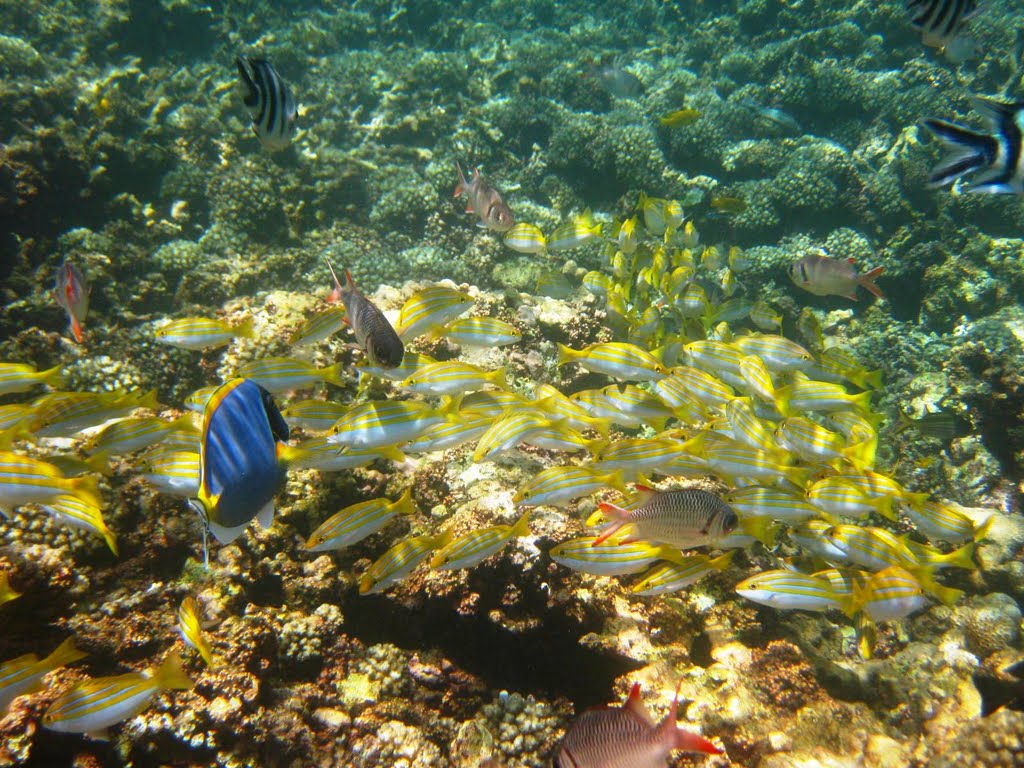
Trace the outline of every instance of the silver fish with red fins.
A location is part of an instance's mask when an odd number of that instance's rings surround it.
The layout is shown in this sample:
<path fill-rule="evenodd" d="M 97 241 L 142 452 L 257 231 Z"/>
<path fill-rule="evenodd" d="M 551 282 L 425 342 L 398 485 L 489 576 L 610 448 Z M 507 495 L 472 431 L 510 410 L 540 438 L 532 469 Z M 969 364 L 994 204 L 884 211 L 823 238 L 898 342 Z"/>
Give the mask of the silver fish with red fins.
<path fill-rule="evenodd" d="M 569 727 L 562 741 L 554 761 L 554 768 L 665 768 L 672 751 L 679 750 L 709 754 L 721 754 L 721 750 L 706 738 L 677 727 L 678 689 L 667 717 L 659 724 L 655 724 L 640 700 L 640 685 L 636 683 L 622 706 L 589 710 L 578 717 Z"/>
<path fill-rule="evenodd" d="M 347 322 L 353 330 L 358 344 L 364 351 L 371 365 L 378 366 L 389 369 L 400 366 L 404 358 L 404 344 L 390 323 L 378 307 L 362 294 L 356 287 L 349 271 L 345 270 L 346 282 L 344 286 L 339 281 L 330 263 L 327 263 L 335 282 L 335 293 L 339 296 L 345 308 Z"/>
<path fill-rule="evenodd" d="M 516 223 L 512 212 L 508 205 L 504 203 L 498 191 L 483 178 L 478 169 L 474 169 L 472 179 L 467 182 L 460 165 L 456 161 L 456 166 L 459 180 L 454 192 L 454 198 L 465 194 L 468 200 L 466 213 L 477 213 L 481 220 L 480 226 L 499 232 L 506 232 Z"/>
<path fill-rule="evenodd" d="M 818 296 L 838 295 L 856 301 L 858 284 L 880 299 L 885 299 L 884 295 L 874 280 L 883 273 L 883 267 L 878 267 L 863 274 L 858 274 L 854 261 L 834 258 L 818 253 L 812 253 L 801 258 L 792 265 L 789 273 L 792 280 L 796 285 Z"/>
<path fill-rule="evenodd" d="M 63 307 L 68 314 L 71 330 L 76 342 L 82 343 L 84 336 L 82 326 L 87 314 L 89 305 L 89 286 L 83 274 L 79 268 L 70 262 L 64 262 L 58 271 L 55 288 L 53 294 L 57 303 Z"/>
<path fill-rule="evenodd" d="M 594 546 L 598 546 L 628 524 L 636 528 L 632 539 L 647 540 L 683 549 L 705 546 L 732 532 L 738 526 L 738 518 L 734 510 L 715 494 L 696 488 L 680 488 L 663 491 L 636 484 L 639 504 L 627 509 L 608 503 L 600 503 L 600 509 L 615 521 L 595 539 Z"/>

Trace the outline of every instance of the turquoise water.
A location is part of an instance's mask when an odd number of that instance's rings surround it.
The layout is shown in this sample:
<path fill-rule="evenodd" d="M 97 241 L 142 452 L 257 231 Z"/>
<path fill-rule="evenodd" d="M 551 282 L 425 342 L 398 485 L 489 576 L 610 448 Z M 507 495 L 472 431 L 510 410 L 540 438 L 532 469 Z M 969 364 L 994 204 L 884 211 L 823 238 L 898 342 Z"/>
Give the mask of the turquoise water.
<path fill-rule="evenodd" d="M 978 171 L 935 189 L 927 181 L 945 153 L 922 120 L 952 121 L 982 134 L 990 129 L 972 97 L 1018 101 L 1021 2 L 985 3 L 943 47 L 926 45 L 902 2 L 457 3 L 1 3 L 0 360 L 60 371 L 49 388 L 75 392 L 155 391 L 160 408 L 134 413 L 173 423 L 194 391 L 232 379 L 247 362 L 286 356 L 330 372 L 317 381 L 271 389 L 284 412 L 306 398 L 353 405 L 369 400 L 418 402 L 440 421 L 479 428 L 459 447 L 400 456 L 404 438 L 361 467 L 324 471 L 291 456 L 271 528 L 249 527 L 229 544 L 211 540 L 205 568 L 201 522 L 184 497 L 153 485 L 154 453 L 134 448 L 84 467 L 96 425 L 49 438 L 38 408 L 0 436 L 14 456 L 48 460 L 78 493 L 95 482 L 102 518 L 77 531 L 33 501 L 0 522 L 0 567 L 21 597 L 1 605 L 0 663 L 31 652 L 44 657 L 70 636 L 89 656 L 52 674 L 38 693 L 17 699 L 0 725 L 2 765 L 548 765 L 573 718 L 590 706 L 621 703 L 635 681 L 658 721 L 682 679 L 681 725 L 710 737 L 739 766 L 849 765 L 868 752 L 877 765 L 950 765 L 977 752 L 996 765 L 1021 764 L 1021 751 L 998 752 L 988 734 L 1020 734 L 1019 702 L 984 719 L 978 689 L 1020 658 L 1021 327 L 1021 196 L 969 193 Z M 664 489 L 694 484 L 728 498 L 752 479 L 806 501 L 814 482 L 870 466 L 887 484 L 861 515 L 814 514 L 829 525 L 874 527 L 912 543 L 883 563 L 905 567 L 925 597 L 910 615 L 868 621 L 873 567 L 855 563 L 856 595 L 829 594 L 825 611 L 777 610 L 737 595 L 737 582 L 782 567 L 817 573 L 835 561 L 791 519 L 744 528 L 731 562 L 671 596 L 633 596 L 634 575 L 589 575 L 552 559 L 552 548 L 582 535 L 599 502 L 626 503 L 638 482 Z M 392 380 L 358 375 L 365 356 L 355 336 L 335 325 L 310 344 L 292 344 L 313 317 L 335 321 L 327 262 L 351 278 L 400 331 L 420 291 L 439 282 L 466 295 L 464 314 L 507 322 L 519 341 L 457 346 L 439 324 L 403 338 L 405 350 L 505 371 L 515 414 L 528 414 L 556 432 L 492 455 L 477 446 L 502 409 L 475 413 Z M 394 544 L 413 536 L 464 535 L 517 521 L 522 493 L 548 467 L 594 465 L 602 486 L 561 504 L 532 507 L 529 535 L 512 537 L 479 565 L 447 573 L 423 564 L 379 594 L 359 594 L 363 575 Z M 177 648 L 195 688 L 164 692 L 113 725 L 109 743 L 41 728 L 44 712 L 76 682 L 153 668 Z M 738 372 L 746 336 L 782 335 L 808 355 L 768 367 L 772 386 L 790 397 L 801 374 L 842 387 L 840 413 L 860 414 L 867 425 L 849 432 L 814 407 L 785 408 Z M 295 125 L 275 152 L 254 131 L 234 58 L 267 59 L 298 103 Z M 335 512 L 369 499 L 396 499 L 409 487 L 415 509 L 340 552 L 306 552 L 305 539 Z M 161 343 L 156 332 L 169 318 L 213 317 L 236 329 L 225 345 L 193 350 Z M 757 466 L 727 467 L 719 435 L 743 443 L 725 405 L 735 395 L 755 406 Z M 627 370 L 559 362 L 559 344 L 578 350 L 607 341 L 657 356 Z M 79 267 L 89 288 L 79 344 L 53 291 L 64 263 Z M 216 663 L 211 669 L 179 638 L 177 609 L 191 594 Z M 787 418 L 804 418 L 842 455 L 806 455 L 776 435 Z M 596 422 L 569 423 L 545 385 L 562 394 L 604 393 Z M 611 466 L 617 440 L 663 440 L 649 465 Z M 936 531 L 914 505 L 941 500 L 960 532 Z M 734 351 L 729 365 L 698 358 L 684 346 L 710 340 Z M 457 165 L 482 172 L 482 192 L 455 199 Z M 696 369 L 674 397 L 653 367 Z M 46 388 L 0 394 L 0 405 L 37 405 Z M 978 541 L 960 568 L 933 569 L 942 555 Z M 853 355 L 853 370 L 823 369 L 834 346 Z M 796 264 L 821 257 L 807 285 L 790 278 Z M 290 448 L 322 433 L 291 421 Z M 520 228 L 505 232 L 494 202 L 506 205 Z M 879 269 L 879 298 L 854 277 Z M 629 419 L 627 392 L 654 410 Z M 187 430 L 179 449 L 195 455 L 201 438 Z"/>

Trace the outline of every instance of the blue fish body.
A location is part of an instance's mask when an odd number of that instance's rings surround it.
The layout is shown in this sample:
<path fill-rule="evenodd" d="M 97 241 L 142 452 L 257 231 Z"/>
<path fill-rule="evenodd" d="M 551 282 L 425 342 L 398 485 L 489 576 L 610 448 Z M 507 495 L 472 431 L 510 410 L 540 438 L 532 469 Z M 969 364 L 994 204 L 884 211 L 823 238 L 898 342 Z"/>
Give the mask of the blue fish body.
<path fill-rule="evenodd" d="M 262 525 L 267 528 L 272 520 L 274 496 L 284 480 L 285 468 L 279 457 L 280 443 L 288 438 L 288 427 L 270 394 L 264 389 L 248 379 L 234 379 L 224 384 L 212 395 L 205 408 L 200 449 L 200 482 L 198 499 L 210 531 L 222 543 L 233 541 L 256 516 Z"/>

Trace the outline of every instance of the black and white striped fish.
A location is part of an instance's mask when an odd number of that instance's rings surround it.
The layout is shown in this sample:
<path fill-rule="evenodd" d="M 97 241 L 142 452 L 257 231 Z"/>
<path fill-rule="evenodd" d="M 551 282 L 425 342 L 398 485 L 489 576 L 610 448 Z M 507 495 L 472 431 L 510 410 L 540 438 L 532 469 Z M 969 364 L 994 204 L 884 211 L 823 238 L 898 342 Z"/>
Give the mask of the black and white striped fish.
<path fill-rule="evenodd" d="M 925 119 L 921 124 L 942 142 L 949 151 L 939 164 L 932 169 L 929 180 L 930 186 L 945 186 L 968 174 L 982 172 L 966 186 L 966 190 L 971 192 L 1024 194 L 1024 158 L 1022 154 L 1022 133 L 1024 129 L 1024 102 L 1006 103 L 982 97 L 972 97 L 971 102 L 974 109 L 989 125 L 990 130 L 986 132 L 975 131 L 960 124 L 932 118 Z"/>
<path fill-rule="evenodd" d="M 922 32 L 923 41 L 926 45 L 938 48 L 944 48 L 956 38 L 962 27 L 977 11 L 977 0 L 907 0 L 906 5 L 907 9 L 912 15 L 912 25 Z"/>
<path fill-rule="evenodd" d="M 263 146 L 272 152 L 286 149 L 296 131 L 297 105 L 289 88 L 270 63 L 263 59 L 238 56 L 235 61 L 245 90 L 244 103 L 252 111 L 253 119 L 252 127 Z"/>

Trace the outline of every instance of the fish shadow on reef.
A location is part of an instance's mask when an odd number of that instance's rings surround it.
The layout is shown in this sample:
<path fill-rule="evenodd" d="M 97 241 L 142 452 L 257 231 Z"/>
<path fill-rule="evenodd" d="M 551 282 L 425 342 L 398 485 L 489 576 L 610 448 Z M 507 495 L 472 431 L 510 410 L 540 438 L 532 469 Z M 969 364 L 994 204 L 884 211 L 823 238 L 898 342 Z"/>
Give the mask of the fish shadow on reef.
<path fill-rule="evenodd" d="M 408 649 L 435 649 L 466 670 L 482 678 L 492 690 L 530 691 L 554 698 L 564 696 L 581 709 L 605 703 L 615 679 L 642 665 L 622 657 L 597 651 L 580 644 L 580 636 L 601 630 L 599 620 L 580 622 L 562 612 L 541 607 L 531 614 L 541 619 L 529 629 L 515 632 L 489 618 L 492 611 L 502 609 L 502 584 L 495 574 L 474 574 L 472 590 L 481 594 L 472 614 L 466 615 L 455 611 L 450 600 L 445 598 L 426 598 L 408 604 L 383 596 L 366 596 L 346 601 L 344 631 L 367 645 L 386 642 Z"/>

